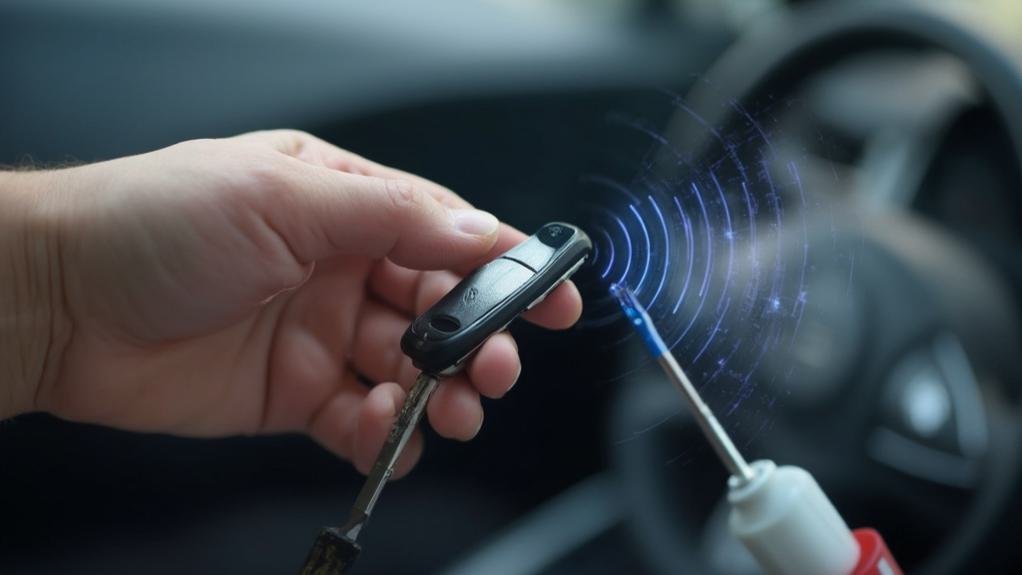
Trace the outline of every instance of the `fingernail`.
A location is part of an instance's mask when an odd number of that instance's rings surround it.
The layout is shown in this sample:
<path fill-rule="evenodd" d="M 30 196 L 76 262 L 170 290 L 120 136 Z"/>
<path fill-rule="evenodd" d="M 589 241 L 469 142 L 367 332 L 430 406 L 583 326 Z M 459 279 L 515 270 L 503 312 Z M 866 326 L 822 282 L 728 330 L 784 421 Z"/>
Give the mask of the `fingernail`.
<path fill-rule="evenodd" d="M 389 400 L 391 407 L 389 417 L 396 417 L 398 414 L 401 406 L 396 398 L 390 396 Z"/>
<path fill-rule="evenodd" d="M 472 437 L 474 438 L 478 435 L 481 430 L 482 429 L 485 417 L 484 415 L 481 415 L 476 429 Z"/>
<path fill-rule="evenodd" d="M 519 360 L 517 364 L 517 370 L 511 385 L 508 389 L 508 392 L 514 388 L 521 376 L 523 366 L 520 360 L 519 349 L 517 342 L 514 337 L 511 337 L 510 340 L 515 349 L 516 355 L 519 355 Z"/>
<path fill-rule="evenodd" d="M 520 362 L 519 362 L 516 373 L 513 379 L 511 384 L 501 397 L 503 398 L 505 396 L 513 390 L 517 384 L 520 378 L 522 371 L 522 366 Z"/>
<path fill-rule="evenodd" d="M 499 222 L 495 216 L 487 212 L 473 209 L 453 209 L 451 212 L 456 229 L 465 234 L 480 236 L 487 236 L 496 232 Z"/>

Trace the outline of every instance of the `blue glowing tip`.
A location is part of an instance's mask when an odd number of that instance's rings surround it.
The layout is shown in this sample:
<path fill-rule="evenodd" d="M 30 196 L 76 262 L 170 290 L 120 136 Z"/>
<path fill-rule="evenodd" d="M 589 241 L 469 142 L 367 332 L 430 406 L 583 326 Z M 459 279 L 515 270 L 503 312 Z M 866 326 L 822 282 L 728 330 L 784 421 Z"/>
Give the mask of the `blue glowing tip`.
<path fill-rule="evenodd" d="M 647 348 L 656 359 L 669 351 L 655 327 L 648 313 L 631 290 L 625 284 L 613 283 L 610 287 L 611 294 L 615 297 L 629 321 L 639 334 Z"/>

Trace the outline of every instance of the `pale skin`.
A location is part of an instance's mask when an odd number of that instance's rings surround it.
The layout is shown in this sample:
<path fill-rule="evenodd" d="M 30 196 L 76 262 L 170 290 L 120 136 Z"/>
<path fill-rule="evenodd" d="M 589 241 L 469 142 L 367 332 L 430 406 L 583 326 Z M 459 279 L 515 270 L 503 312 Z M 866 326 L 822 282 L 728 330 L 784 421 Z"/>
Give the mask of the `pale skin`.
<path fill-rule="evenodd" d="M 399 349 L 399 339 L 411 320 L 451 289 L 461 276 L 524 239 L 524 235 L 433 182 L 370 161 L 301 132 L 271 130 L 226 139 L 190 141 L 142 155 L 60 170 L 0 173 L 0 419 L 32 411 L 129 430 L 203 437 L 304 431 L 365 474 L 374 459 L 417 372 Z M 429 424 L 442 436 L 465 441 L 475 436 L 484 421 L 480 395 L 498 399 L 511 389 L 521 370 L 516 345 L 509 334 L 491 336 L 462 374 L 445 379 L 427 407 Z M 568 281 L 524 317 L 551 330 L 567 328 L 579 318 L 582 303 L 576 288 Z M 422 454 L 422 436 L 416 432 L 398 464 L 396 475 L 406 474 Z"/>

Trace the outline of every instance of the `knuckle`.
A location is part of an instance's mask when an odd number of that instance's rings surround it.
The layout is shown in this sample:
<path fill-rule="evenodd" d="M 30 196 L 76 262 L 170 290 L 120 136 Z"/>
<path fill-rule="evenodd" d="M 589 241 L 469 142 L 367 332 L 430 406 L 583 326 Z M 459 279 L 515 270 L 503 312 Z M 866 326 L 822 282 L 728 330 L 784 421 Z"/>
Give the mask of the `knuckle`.
<path fill-rule="evenodd" d="M 269 132 L 270 138 L 279 142 L 282 151 L 290 155 L 298 155 L 306 145 L 312 138 L 308 133 L 299 130 L 291 129 L 279 129 Z"/>
<path fill-rule="evenodd" d="M 287 138 L 303 138 L 308 136 L 307 132 L 301 130 L 290 128 L 277 128 L 254 133 L 269 135 L 267 136 L 277 136 Z"/>
<path fill-rule="evenodd" d="M 299 155 L 309 142 L 315 138 L 309 134 L 300 130 L 284 128 L 285 129 L 275 129 L 254 131 L 245 133 L 226 140 L 235 144 L 274 150 L 288 155 L 295 156 Z"/>
<path fill-rule="evenodd" d="M 261 150 L 251 150 L 246 156 L 242 164 L 250 182 L 255 189 L 275 193 L 289 189 L 293 186 L 294 175 L 291 167 L 287 165 L 283 158 L 275 154 L 265 153 Z"/>
<path fill-rule="evenodd" d="M 422 210 L 427 208 L 427 196 L 420 186 L 409 180 L 393 179 L 386 179 L 384 182 L 384 187 L 392 206 L 397 212 L 414 211 Z"/>
<path fill-rule="evenodd" d="M 203 138 L 182 141 L 168 147 L 167 149 L 187 154 L 190 156 L 209 157 L 215 157 L 221 153 L 220 141 L 212 138 Z"/>
<path fill-rule="evenodd" d="M 286 128 L 278 130 L 281 135 L 297 140 L 301 140 L 313 138 L 309 133 L 302 130 Z"/>

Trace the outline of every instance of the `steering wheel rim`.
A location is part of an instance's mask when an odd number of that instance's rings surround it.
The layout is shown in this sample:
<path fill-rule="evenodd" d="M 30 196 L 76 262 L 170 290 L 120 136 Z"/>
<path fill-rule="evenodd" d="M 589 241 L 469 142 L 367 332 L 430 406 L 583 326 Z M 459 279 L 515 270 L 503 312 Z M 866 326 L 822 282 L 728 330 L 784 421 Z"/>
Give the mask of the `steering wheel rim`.
<path fill-rule="evenodd" d="M 1008 51 L 988 35 L 988 30 L 969 12 L 909 4 L 878 4 L 867 7 L 835 4 L 811 7 L 783 16 L 757 29 L 729 49 L 686 97 L 686 104 L 709 125 L 725 132 L 739 120 L 730 107 L 720 105 L 722 97 L 745 103 L 776 92 L 794 80 L 816 75 L 835 63 L 864 49 L 935 49 L 955 57 L 965 64 L 997 116 L 1003 121 L 1013 149 L 1017 167 L 1022 168 L 1022 69 L 1009 55 Z M 686 557 L 671 552 L 672 544 L 692 536 L 669 524 L 669 515 L 649 492 L 650 482 L 643 485 L 628 484 L 642 466 L 635 463 L 648 454 L 637 453 L 634 445 L 614 451 L 616 462 L 623 471 L 626 496 L 637 506 L 636 515 L 645 514 L 646 525 L 637 527 L 639 541 L 665 573 L 686 564 Z M 954 573 L 977 545 L 984 528 L 994 523 L 1019 474 L 1017 452 L 1014 457 L 1002 458 L 995 462 L 1000 468 L 997 478 L 978 493 L 962 523 L 966 534 L 943 547 L 933 560 L 926 563 L 926 573 Z M 717 142 L 705 140 L 705 134 L 686 131 L 683 120 L 671 121 L 666 132 L 675 149 L 698 150 L 704 158 Z M 619 414 L 616 430 L 628 429 L 628 416 Z M 1006 433 L 1018 435 L 1017 426 Z M 688 568 L 700 568 L 688 562 Z"/>
<path fill-rule="evenodd" d="M 866 5 L 825 2 L 772 19 L 754 29 L 728 49 L 705 74 L 707 81 L 697 83 L 686 96 L 686 102 L 707 124 L 722 130 L 738 120 L 732 109 L 719 105 L 722 95 L 729 95 L 739 102 L 746 102 L 776 92 L 777 88 L 805 76 L 818 73 L 830 65 L 864 48 L 918 48 L 939 50 L 958 58 L 966 65 L 1006 126 L 1018 164 L 1022 166 L 1022 89 L 1022 66 L 1010 56 L 1012 48 L 993 39 L 997 37 L 973 12 L 962 7 L 924 5 L 912 3 L 871 3 Z M 706 150 L 705 135 L 687 131 L 676 118 L 669 123 L 666 131 L 677 149 Z"/>

